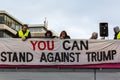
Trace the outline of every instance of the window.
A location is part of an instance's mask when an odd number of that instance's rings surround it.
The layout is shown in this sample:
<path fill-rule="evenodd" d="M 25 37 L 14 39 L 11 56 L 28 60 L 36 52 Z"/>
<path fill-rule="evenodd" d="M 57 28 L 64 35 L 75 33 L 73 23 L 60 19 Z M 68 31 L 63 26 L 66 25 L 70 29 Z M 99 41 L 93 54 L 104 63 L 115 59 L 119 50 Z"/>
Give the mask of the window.
<path fill-rule="evenodd" d="M 2 23 L 3 25 L 4 21 L 4 16 L 2 15 L 0 15 L 0 23 Z"/>
<path fill-rule="evenodd" d="M 3 36 L 3 31 L 0 30 L 0 38 L 4 37 Z"/>
<path fill-rule="evenodd" d="M 43 28 L 30 28 L 28 29 L 32 32 L 36 32 L 39 33 L 43 31 Z"/>

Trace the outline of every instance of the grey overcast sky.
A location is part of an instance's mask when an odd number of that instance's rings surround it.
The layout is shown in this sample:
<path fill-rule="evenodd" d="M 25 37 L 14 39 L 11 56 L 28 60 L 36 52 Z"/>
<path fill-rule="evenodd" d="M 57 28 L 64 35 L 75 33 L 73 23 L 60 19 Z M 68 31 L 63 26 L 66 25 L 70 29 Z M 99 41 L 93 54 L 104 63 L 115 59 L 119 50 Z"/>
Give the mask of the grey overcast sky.
<path fill-rule="evenodd" d="M 72 39 L 89 39 L 93 31 L 94 32 L 98 32 L 99 34 L 99 23 L 102 22 L 108 22 L 109 30 L 109 35 L 108 39 L 113 39 L 114 34 L 113 29 L 113 27 L 118 26 L 120 26 L 120 0 L 0 0 L 0 10 L 4 10 L 6 11 L 18 19 L 22 22 L 28 24 L 39 24 L 43 23 L 45 17 L 47 17 L 48 25 L 48 29 L 55 31 L 59 35 L 62 30 L 66 30 L 69 35 L 70 35 Z"/>

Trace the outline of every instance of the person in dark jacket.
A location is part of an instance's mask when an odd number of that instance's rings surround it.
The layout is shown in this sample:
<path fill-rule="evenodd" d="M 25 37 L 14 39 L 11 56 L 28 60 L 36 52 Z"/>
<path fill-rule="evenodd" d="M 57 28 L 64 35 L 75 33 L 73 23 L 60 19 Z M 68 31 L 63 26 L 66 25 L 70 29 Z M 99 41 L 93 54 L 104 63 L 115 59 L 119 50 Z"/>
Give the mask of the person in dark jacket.
<path fill-rule="evenodd" d="M 53 38 L 53 33 L 49 30 L 47 30 L 45 34 L 45 38 Z"/>
<path fill-rule="evenodd" d="M 16 37 L 16 38 L 20 38 L 24 41 L 29 38 L 31 38 L 31 34 L 29 30 L 28 29 L 28 24 L 27 26 L 26 24 L 22 26 L 22 29 L 17 32 Z"/>
<path fill-rule="evenodd" d="M 120 31 L 118 26 L 117 26 L 113 28 L 115 34 L 114 35 L 114 39 L 120 39 Z"/>
<path fill-rule="evenodd" d="M 60 34 L 60 39 L 70 39 L 70 37 L 67 33 L 66 31 L 62 31 Z"/>

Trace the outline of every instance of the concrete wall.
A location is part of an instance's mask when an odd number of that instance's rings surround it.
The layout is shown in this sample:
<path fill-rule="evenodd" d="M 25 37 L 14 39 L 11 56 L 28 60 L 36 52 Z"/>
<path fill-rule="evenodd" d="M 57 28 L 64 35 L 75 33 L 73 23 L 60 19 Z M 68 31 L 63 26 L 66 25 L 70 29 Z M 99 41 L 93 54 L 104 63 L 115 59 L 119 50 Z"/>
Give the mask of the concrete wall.
<path fill-rule="evenodd" d="M 120 69 L 0 69 L 0 80 L 120 80 Z"/>

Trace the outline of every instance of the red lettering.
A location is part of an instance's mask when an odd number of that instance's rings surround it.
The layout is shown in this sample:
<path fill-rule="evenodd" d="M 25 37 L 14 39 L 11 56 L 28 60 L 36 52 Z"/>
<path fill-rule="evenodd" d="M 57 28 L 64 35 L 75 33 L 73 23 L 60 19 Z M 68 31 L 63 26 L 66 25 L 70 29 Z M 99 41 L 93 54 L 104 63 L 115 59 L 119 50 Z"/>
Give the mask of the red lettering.
<path fill-rule="evenodd" d="M 54 41 L 30 41 L 32 45 L 34 51 L 35 50 L 36 50 L 37 47 L 39 50 L 46 50 L 44 49 L 49 50 L 53 50 L 54 48 Z"/>
<path fill-rule="evenodd" d="M 39 41 L 32 42 L 34 41 L 30 41 L 33 47 L 33 50 L 35 50 L 36 43 Z"/>
<path fill-rule="evenodd" d="M 50 48 L 50 41 L 47 41 L 47 44 L 48 50 L 53 50 L 54 48 L 54 41 L 52 41 L 52 44 Z"/>
<path fill-rule="evenodd" d="M 39 41 L 38 44 L 38 48 L 41 50 L 45 50 L 46 46 L 46 45 L 45 41 Z"/>

